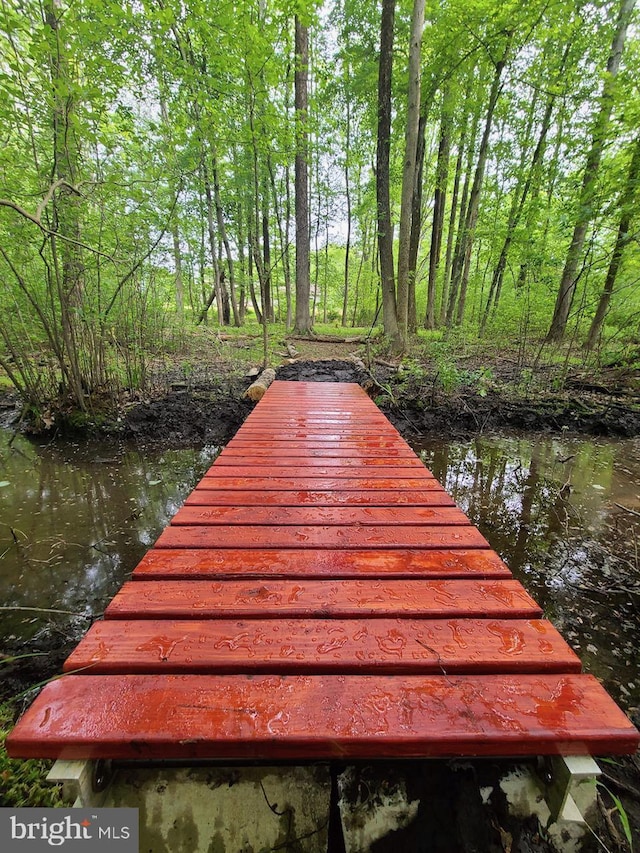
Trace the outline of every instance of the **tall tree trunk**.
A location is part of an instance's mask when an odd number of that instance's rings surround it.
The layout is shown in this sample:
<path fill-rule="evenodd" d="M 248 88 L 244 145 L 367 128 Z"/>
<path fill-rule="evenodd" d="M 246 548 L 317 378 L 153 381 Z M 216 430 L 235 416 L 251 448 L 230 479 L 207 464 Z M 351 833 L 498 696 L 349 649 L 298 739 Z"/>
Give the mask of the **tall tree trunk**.
<path fill-rule="evenodd" d="M 205 193 L 209 244 L 213 270 L 214 282 L 212 291 L 215 295 L 217 315 L 217 320 L 219 325 L 224 325 L 224 312 L 222 290 L 220 278 L 220 271 L 218 261 L 217 244 L 214 221 L 214 206 L 212 188 L 208 168 L 206 162 L 206 154 L 203 154 L 202 170 Z M 207 308 L 213 303 L 211 299 Z"/>
<path fill-rule="evenodd" d="M 462 254 L 463 262 L 458 269 L 460 275 L 459 294 L 456 322 L 460 325 L 463 320 L 471 257 L 475 232 L 479 211 L 480 197 L 488 153 L 489 141 L 495 109 L 500 92 L 500 85 L 502 73 L 505 68 L 510 47 L 512 35 L 509 34 L 501 59 L 496 63 L 494 76 L 490 93 L 483 134 L 478 155 L 478 159 L 469 201 L 468 211 L 464 225 L 463 240 L 464 249 Z"/>
<path fill-rule="evenodd" d="M 397 307 L 399 330 L 404 343 L 407 339 L 408 333 L 409 298 L 410 285 L 409 280 L 409 262 L 413 195 L 416 179 L 416 165 L 420 108 L 420 84 L 421 80 L 420 67 L 422 32 L 424 26 L 425 0 L 414 0 L 412 14 L 408 69 L 409 82 L 408 86 L 407 115 L 405 138 L 405 151 L 402 183 L 398 254 L 397 297 Z"/>
<path fill-rule="evenodd" d="M 229 284 L 229 291 L 234 322 L 235 327 L 241 326 L 236 295 L 236 290 L 234 266 L 234 261 L 227 233 L 222 206 L 216 158 L 214 153 L 212 157 L 212 164 L 214 195 L 218 232 L 225 248 L 225 253 L 227 261 Z"/>
<path fill-rule="evenodd" d="M 593 349 L 599 336 L 607 313 L 625 248 L 629 241 L 629 234 L 634 197 L 638 191 L 638 186 L 640 175 L 640 136 L 636 141 L 627 178 L 620 203 L 621 213 L 617 235 L 606 277 L 603 290 L 600 297 L 596 312 L 591 324 L 585 345 L 585 349 L 589 350 Z"/>
<path fill-rule="evenodd" d="M 267 159 L 271 187 L 273 204 L 277 222 L 280 250 L 282 257 L 286 307 L 286 318 L 285 322 L 287 331 L 291 330 L 292 324 L 291 282 L 290 271 L 288 237 L 288 223 L 282 219 L 282 211 L 280 201 L 280 195 L 277 189 L 273 167 L 270 155 Z M 288 171 L 285 175 L 285 180 L 288 181 Z"/>
<path fill-rule="evenodd" d="M 393 232 L 390 205 L 390 147 L 391 125 L 391 98 L 395 5 L 395 0 L 382 0 L 378 89 L 378 113 L 376 167 L 376 187 L 379 258 L 381 282 L 383 322 L 385 333 L 391 342 L 393 349 L 397 351 L 401 350 L 403 345 L 398 324 L 393 253 Z"/>
<path fill-rule="evenodd" d="M 498 305 L 508 256 L 510 248 L 521 219 L 530 190 L 538 174 L 545 148 L 552 115 L 557 95 L 553 87 L 548 97 L 536 146 L 532 158 L 528 174 L 520 191 L 516 188 L 508 218 L 505 238 L 493 276 L 485 309 L 481 323 L 481 331 L 484 331 L 493 300 L 494 310 Z M 570 51 L 571 45 L 567 43 L 560 63 L 559 75 L 563 74 Z M 535 111 L 535 96 L 531 106 L 529 122 L 530 129 Z M 520 173 L 524 172 L 524 163 L 521 163 Z M 523 148 L 523 159 L 525 154 Z"/>
<path fill-rule="evenodd" d="M 261 196 L 261 215 L 263 260 L 262 267 L 263 271 L 262 284 L 264 315 L 269 322 L 274 322 L 274 311 L 271 290 L 271 277 L 272 273 L 271 252 L 270 229 L 268 190 L 263 181 Z"/>
<path fill-rule="evenodd" d="M 596 185 L 602 154 L 606 140 L 614 101 L 615 81 L 619 68 L 624 47 L 628 25 L 635 5 L 635 0 L 622 0 L 609 56 L 600 99 L 600 106 L 594 124 L 591 146 L 587 156 L 578 206 L 578 211 L 571 241 L 567 254 L 558 292 L 551 323 L 546 340 L 551 343 L 561 341 L 564 335 L 579 276 L 578 267 L 589 225 L 594 215 L 593 205 Z"/>
<path fill-rule="evenodd" d="M 181 251 L 179 227 L 177 221 L 174 220 L 171 227 L 174 262 L 174 282 L 177 317 L 181 320 L 184 318 L 184 289 Z"/>
<path fill-rule="evenodd" d="M 429 107 L 425 105 L 422 110 L 419 121 L 416 160 L 416 173 L 414 189 L 412 197 L 411 232 L 409 246 L 409 264 L 408 275 L 409 285 L 408 308 L 408 332 L 414 335 L 417 331 L 416 298 L 416 280 L 420 242 L 422 230 L 423 179 L 426 142 L 426 131 Z"/>
<path fill-rule="evenodd" d="M 480 104 L 474 109 L 473 124 L 468 145 L 464 182 L 458 215 L 458 222 L 455 239 L 455 247 L 452 260 L 446 319 L 446 323 L 449 328 L 453 323 L 453 319 L 458 297 L 458 292 L 464 260 L 465 248 L 465 225 L 470 207 L 469 200 L 469 194 L 476 140 L 480 118 Z"/>
<path fill-rule="evenodd" d="M 295 101 L 296 148 L 295 159 L 295 209 L 296 231 L 296 295 L 295 328 L 298 334 L 308 335 L 312 327 L 309 307 L 310 293 L 310 249 L 309 216 L 308 161 L 308 82 L 309 48 L 308 28 L 296 15 L 295 20 L 295 73 L 294 77 Z"/>
<path fill-rule="evenodd" d="M 53 230 L 68 239 L 58 240 L 54 236 L 51 242 L 54 264 L 51 286 L 56 288 L 59 301 L 62 337 L 67 358 L 63 373 L 69 380 L 69 390 L 81 411 L 86 409 L 85 398 L 86 382 L 79 358 L 78 321 L 84 300 L 85 270 L 81 246 L 80 204 L 81 199 L 75 187 L 78 179 L 80 153 L 75 123 L 77 99 L 70 63 L 60 29 L 63 13 L 58 0 L 45 0 L 42 8 L 48 37 L 49 65 L 52 94 L 53 155 L 53 175 L 60 188 L 53 196 Z"/>
<path fill-rule="evenodd" d="M 452 125 L 450 88 L 447 86 L 443 92 L 443 96 L 439 143 L 436 170 L 432 229 L 429 262 L 429 268 L 425 322 L 425 329 L 435 329 L 436 278 L 439 266 L 445 213 Z"/>
<path fill-rule="evenodd" d="M 348 301 L 349 287 L 349 262 L 351 242 L 352 210 L 351 194 L 349 170 L 349 165 L 351 138 L 351 111 L 349 94 L 345 87 L 346 107 L 346 128 L 345 151 L 344 172 L 347 209 L 347 230 L 345 251 L 344 272 L 344 283 L 343 302 L 341 324 L 344 328 L 347 324 Z"/>
<path fill-rule="evenodd" d="M 453 245 L 456 217 L 458 210 L 458 200 L 466 138 L 466 131 L 467 127 L 465 122 L 462 127 L 460 135 L 452 195 L 447 234 L 447 244 L 445 258 L 445 267 L 443 277 L 438 316 L 438 323 L 441 327 L 446 321 L 449 294 L 449 289 L 452 267 Z"/>

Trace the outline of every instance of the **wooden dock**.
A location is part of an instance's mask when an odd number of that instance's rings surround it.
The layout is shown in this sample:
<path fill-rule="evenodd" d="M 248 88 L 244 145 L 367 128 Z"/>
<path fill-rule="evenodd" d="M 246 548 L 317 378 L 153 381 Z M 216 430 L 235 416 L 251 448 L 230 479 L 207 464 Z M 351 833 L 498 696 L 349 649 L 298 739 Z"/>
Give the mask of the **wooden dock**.
<path fill-rule="evenodd" d="M 7 739 L 8 753 L 15 757 L 146 759 L 277 760 L 634 753 L 640 735 L 594 677 L 581 673 L 580 661 L 489 545 L 364 392 L 354 384 L 275 382 L 125 584 L 64 665 L 65 675 L 47 685 Z"/>

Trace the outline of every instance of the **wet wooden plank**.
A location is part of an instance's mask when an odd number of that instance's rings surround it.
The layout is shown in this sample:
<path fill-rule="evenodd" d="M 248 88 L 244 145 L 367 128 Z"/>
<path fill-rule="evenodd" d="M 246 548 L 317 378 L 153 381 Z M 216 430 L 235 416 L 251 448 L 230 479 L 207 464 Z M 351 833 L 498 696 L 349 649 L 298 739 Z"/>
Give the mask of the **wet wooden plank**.
<path fill-rule="evenodd" d="M 347 448 L 337 444 L 332 447 L 318 446 L 298 441 L 295 446 L 274 446 L 248 443 L 244 444 L 231 442 L 221 453 L 218 459 L 247 458 L 267 457 L 274 460 L 284 457 L 351 459 L 366 459 L 381 458 L 385 460 L 401 458 L 417 458 L 415 453 L 408 448 L 398 447 L 379 447 L 361 448 L 355 447 Z"/>
<path fill-rule="evenodd" d="M 268 525 L 272 527 L 318 525 L 326 525 L 346 527 L 361 526 L 365 527 L 439 525 L 468 526 L 470 522 L 466 515 L 456 507 L 446 506 L 417 507 L 345 506 L 330 507 L 308 506 L 252 506 L 248 507 L 218 506 L 190 506 L 181 507 L 170 523 L 175 526 L 204 525 L 236 525 L 247 526 Z"/>
<path fill-rule="evenodd" d="M 315 439 L 291 439 L 283 440 L 273 434 L 269 437 L 246 439 L 238 437 L 231 440 L 223 452 L 229 451 L 240 452 L 250 446 L 251 447 L 286 451 L 289 448 L 315 449 L 325 451 L 334 449 L 348 451 L 388 450 L 392 452 L 396 450 L 403 450 L 405 455 L 415 455 L 412 449 L 401 440 L 380 438 L 374 438 L 367 436 L 341 441 L 325 441 L 321 438 Z"/>
<path fill-rule="evenodd" d="M 6 742 L 10 757 L 149 759 L 193 758 L 278 760 L 408 758 L 444 756 L 514 756 L 548 754 L 612 754 L 636 751 L 640 735 L 595 679 L 587 675 L 383 676 L 297 675 L 291 676 L 129 675 L 67 675 L 46 685 Z"/>
<path fill-rule="evenodd" d="M 467 525 L 433 526 L 369 526 L 354 527 L 297 525 L 285 526 L 235 526 L 229 529 L 222 526 L 169 526 L 160 536 L 155 545 L 156 549 L 167 548 L 183 548 L 308 549 L 352 549 L 357 550 L 372 549 L 431 549 L 480 547 L 489 545 L 478 531 L 467 521 Z"/>
<path fill-rule="evenodd" d="M 368 467 L 363 477 L 357 476 L 358 467 L 347 465 L 329 465 L 326 460 L 319 462 L 308 460 L 298 465 L 264 464 L 259 462 L 229 465 L 219 465 L 215 463 L 206 473 L 205 477 L 213 480 L 225 478 L 252 479 L 310 478 L 351 479 L 357 482 L 362 479 L 372 480 L 381 479 L 388 481 L 404 480 L 414 483 L 409 488 L 420 487 L 425 480 L 433 479 L 433 475 L 424 466 L 404 465 L 398 459 L 388 466 Z"/>
<path fill-rule="evenodd" d="M 381 456 L 317 457 L 309 454 L 304 456 L 285 456 L 277 454 L 270 458 L 258 454 L 254 455 L 252 449 L 248 449 L 238 456 L 220 455 L 214 463 L 216 470 L 227 467 L 233 467 L 236 471 L 239 466 L 248 465 L 250 469 L 257 469 L 263 473 L 264 466 L 268 465 L 276 471 L 283 467 L 294 467 L 308 469 L 313 469 L 308 473 L 321 475 L 327 473 L 331 476 L 331 471 L 336 468 L 351 469 L 351 474 L 359 469 L 366 468 L 368 473 L 370 468 L 392 469 L 402 468 L 405 474 L 412 469 L 418 470 L 418 476 L 426 470 L 421 460 L 416 457 L 400 456 L 390 457 Z"/>
<path fill-rule="evenodd" d="M 486 541 L 473 527 L 464 533 L 475 535 L 479 550 L 453 549 L 414 550 L 408 549 L 382 551 L 361 549 L 352 551 L 316 549 L 243 549 L 236 547 L 225 549 L 153 548 L 142 559 L 132 574 L 134 579 L 162 580 L 180 577 L 194 579 L 237 577 L 261 579 L 276 578 L 305 578 L 322 577 L 367 579 L 424 577 L 429 578 L 510 578 L 512 573 L 497 554 L 486 546 Z"/>
<path fill-rule="evenodd" d="M 289 442 L 299 440 L 325 445 L 331 443 L 354 442 L 365 435 L 365 431 L 351 430 L 340 430 L 322 431 L 318 430 L 312 431 L 304 428 L 283 430 L 274 435 L 273 431 L 265 428 L 264 430 L 259 429 L 245 430 L 241 429 L 237 434 L 238 441 L 270 441 Z M 381 440 L 393 441 L 394 437 L 392 432 L 385 430 L 377 430 Z"/>
<path fill-rule="evenodd" d="M 408 617 L 531 618 L 541 617 L 543 611 L 515 579 L 494 580 L 380 580 L 372 578 L 365 581 L 349 579 L 310 580 L 306 578 L 283 580 L 263 577 L 258 580 L 165 580 L 161 583 L 142 580 L 133 580 L 124 584 L 105 611 L 105 619 L 266 618 L 355 618 Z"/>
<path fill-rule="evenodd" d="M 271 490 L 300 491 L 304 490 L 317 491 L 357 491 L 381 489 L 386 490 L 410 491 L 434 488 L 438 490 L 442 488 L 436 479 L 426 474 L 418 478 L 414 476 L 393 478 L 385 476 L 370 477 L 368 471 L 366 477 L 355 476 L 339 478 L 331 476 L 318 476 L 309 473 L 305 476 L 299 473 L 291 476 L 291 468 L 288 475 L 274 476 L 225 476 L 226 469 L 219 468 L 216 472 L 216 476 L 205 476 L 195 487 L 200 490 L 213 489 L 232 491 L 249 489 L 254 491 Z"/>
<path fill-rule="evenodd" d="M 335 506 L 353 507 L 358 506 L 454 506 L 454 501 L 435 480 L 424 484 L 429 487 L 414 491 L 372 490 L 362 491 L 325 491 L 301 490 L 297 491 L 249 490 L 231 490 L 200 488 L 195 489 L 185 501 L 185 506 L 230 506 L 237 507 L 260 506 L 266 507 L 273 506 L 295 507 L 304 506 L 326 507 Z"/>
<path fill-rule="evenodd" d="M 329 619 L 171 620 L 110 620 L 95 623 L 64 664 L 64 672 L 86 670 L 91 674 L 148 673 L 317 673 L 454 674 L 581 672 L 581 662 L 548 620 L 498 619 L 342 619 L 338 621 Z"/>

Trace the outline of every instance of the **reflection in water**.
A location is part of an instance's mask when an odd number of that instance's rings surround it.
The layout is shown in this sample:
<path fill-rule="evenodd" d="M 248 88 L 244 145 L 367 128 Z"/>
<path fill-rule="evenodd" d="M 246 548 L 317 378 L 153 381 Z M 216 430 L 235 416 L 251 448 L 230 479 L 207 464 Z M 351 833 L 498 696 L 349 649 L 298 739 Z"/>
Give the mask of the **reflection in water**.
<path fill-rule="evenodd" d="M 53 623 L 72 634 L 87 628 L 89 618 L 98 616 L 172 517 L 216 455 L 218 448 L 157 452 L 97 445 L 39 447 L 18 436 L 9 447 L 10 433 L 0 431 L 0 511 L 0 604 L 6 608 L 37 608 L 63 610 L 79 615 L 70 625 L 69 617 L 26 610 L 5 610 L 0 613 L 0 638 L 30 638 Z"/>
<path fill-rule="evenodd" d="M 425 462 L 543 608 L 581 658 L 586 669 L 598 676 L 625 707 L 640 703 L 640 660 L 636 641 L 640 633 L 640 556 L 638 545 L 640 526 L 640 440 L 623 440 L 490 436 L 462 442 L 422 441 L 413 445 Z"/>
<path fill-rule="evenodd" d="M 626 707 L 640 703 L 640 666 L 636 639 L 640 632 L 640 556 L 638 545 L 640 519 L 640 441 L 494 436 L 460 442 L 422 441 L 414 447 L 539 603 L 591 670 Z M 49 608 L 79 613 L 79 618 L 32 611 L 0 610 L 0 639 L 29 639 L 53 623 L 68 636 L 83 632 L 91 618 L 100 614 L 214 459 L 218 449 L 159 451 L 94 446 L 39 447 L 18 436 L 9 447 L 10 434 L 0 432 L 0 605 L 5 607 Z"/>

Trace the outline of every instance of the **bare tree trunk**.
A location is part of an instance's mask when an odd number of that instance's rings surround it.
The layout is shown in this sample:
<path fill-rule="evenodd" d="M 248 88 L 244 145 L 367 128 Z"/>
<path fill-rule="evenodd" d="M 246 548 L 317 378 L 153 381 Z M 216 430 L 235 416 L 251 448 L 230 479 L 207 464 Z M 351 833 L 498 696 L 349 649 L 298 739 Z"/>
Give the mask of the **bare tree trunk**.
<path fill-rule="evenodd" d="M 425 319 L 425 329 L 435 329 L 436 278 L 439 266 L 444 222 L 450 151 L 452 119 L 450 103 L 451 99 L 450 90 L 448 86 L 443 92 L 442 110 L 439 145 L 437 158 L 434 199 L 433 218 L 429 263 L 429 271 L 427 293 L 427 303 Z"/>
<path fill-rule="evenodd" d="M 349 261 L 351 241 L 352 214 L 352 210 L 349 169 L 351 124 L 351 115 L 350 108 L 349 93 L 345 91 L 346 105 L 346 124 L 345 161 L 344 165 L 345 185 L 347 208 L 347 228 L 344 269 L 344 283 L 343 302 L 341 324 L 344 328 L 347 324 L 348 301 L 349 287 Z"/>
<path fill-rule="evenodd" d="M 53 156 L 54 160 L 53 173 L 60 189 L 53 195 L 53 231 L 69 239 L 59 241 L 53 236 L 51 242 L 54 264 L 51 286 L 55 286 L 59 300 L 62 337 L 66 354 L 66 364 L 63 373 L 69 379 L 69 389 L 78 408 L 85 410 L 85 383 L 79 357 L 78 324 L 84 298 L 85 272 L 82 250 L 78 244 L 81 240 L 80 211 L 81 198 L 74 188 L 78 178 L 79 160 L 79 145 L 74 124 L 76 101 L 73 95 L 72 74 L 60 28 L 63 13 L 58 0 L 45 0 L 43 7 L 44 23 L 52 35 L 48 60 L 52 89 Z"/>
<path fill-rule="evenodd" d="M 394 350 L 401 350 L 403 345 L 398 324 L 393 253 L 393 230 L 391 221 L 390 198 L 390 167 L 391 99 L 395 5 L 395 0 L 382 0 L 381 28 L 378 88 L 378 119 L 376 165 L 376 192 L 378 216 L 378 239 L 382 297 L 383 322 L 385 333 L 390 340 Z"/>
<path fill-rule="evenodd" d="M 310 291 L 309 193 L 308 188 L 308 130 L 307 126 L 309 46 L 308 28 L 295 16 L 295 53 L 296 57 L 294 83 L 295 87 L 296 143 L 295 168 L 295 208 L 296 230 L 296 294 L 295 329 L 297 333 L 305 335 L 310 333 L 312 327 L 309 307 Z"/>
<path fill-rule="evenodd" d="M 227 263 L 229 282 L 229 289 L 231 304 L 235 327 L 241 326 L 236 295 L 234 267 L 234 261 L 226 229 L 221 201 L 217 164 L 214 154 L 212 158 L 212 163 L 214 194 L 218 231 L 221 239 L 224 245 Z"/>
<path fill-rule="evenodd" d="M 480 197 L 488 153 L 489 140 L 495 109 L 500 91 L 501 76 L 506 64 L 511 42 L 511 34 L 509 34 L 501 59 L 496 63 L 494 76 L 490 93 L 484 129 L 479 151 L 477 164 L 469 201 L 469 207 L 464 225 L 463 242 L 464 240 L 463 262 L 459 268 L 460 273 L 459 296 L 456 320 L 459 325 L 463 320 L 472 248 L 478 216 Z"/>
<path fill-rule="evenodd" d="M 638 191 L 638 183 L 640 176 L 640 136 L 636 141 L 626 182 L 620 203 L 621 213 L 617 235 L 606 277 L 604 287 L 600 297 L 595 316 L 592 321 L 584 349 L 592 350 L 600 334 L 607 313 L 625 248 L 629 241 L 629 234 L 634 197 Z"/>
<path fill-rule="evenodd" d="M 438 316 L 438 323 L 441 327 L 446 321 L 449 292 L 449 288 L 452 266 L 453 244 L 455 228 L 456 215 L 458 211 L 458 199 L 466 137 L 466 124 L 464 124 L 460 135 L 458 155 L 456 161 L 456 166 L 447 233 L 447 244 L 445 258 L 445 267 L 443 277 Z"/>
<path fill-rule="evenodd" d="M 222 292 L 218 259 L 214 221 L 214 207 L 212 189 L 207 165 L 205 161 L 206 156 L 203 152 L 203 159 L 202 166 L 205 194 L 207 214 L 207 220 L 210 250 L 214 275 L 214 285 L 213 289 L 215 296 L 218 324 L 223 326 L 224 320 L 224 313 Z"/>
<path fill-rule="evenodd" d="M 262 288 L 264 296 L 264 304 L 265 316 L 270 323 L 274 321 L 274 312 L 271 288 L 272 269 L 271 256 L 270 226 L 269 207 L 269 195 L 265 180 L 263 181 L 261 195 L 261 220 L 262 234 L 263 268 Z"/>
<path fill-rule="evenodd" d="M 624 47 L 629 21 L 635 5 L 635 0 L 622 0 L 607 65 L 600 101 L 600 107 L 594 123 L 591 146 L 587 157 L 578 206 L 578 212 L 560 283 L 551 324 L 546 339 L 549 342 L 561 341 L 564 335 L 579 276 L 578 267 L 588 228 L 593 216 L 593 204 L 595 187 L 614 101 L 615 83 Z"/>
<path fill-rule="evenodd" d="M 422 226 L 423 174 L 426 142 L 425 138 L 427 125 L 428 107 L 424 105 L 419 121 L 416 160 L 416 173 L 414 189 L 412 197 L 411 231 L 409 247 L 409 267 L 408 274 L 409 284 L 408 307 L 408 332 L 414 335 L 417 331 L 416 298 L 416 280 L 419 250 Z"/>
<path fill-rule="evenodd" d="M 397 300 L 398 323 L 402 339 L 405 343 L 408 335 L 409 296 L 410 287 L 409 278 L 409 261 L 413 194 L 416 180 L 416 165 L 420 104 L 420 58 L 425 9 L 425 0 L 414 0 L 412 14 L 409 53 L 409 82 L 407 106 L 407 117 L 405 139 L 405 150 L 402 185 L 398 255 Z"/>

